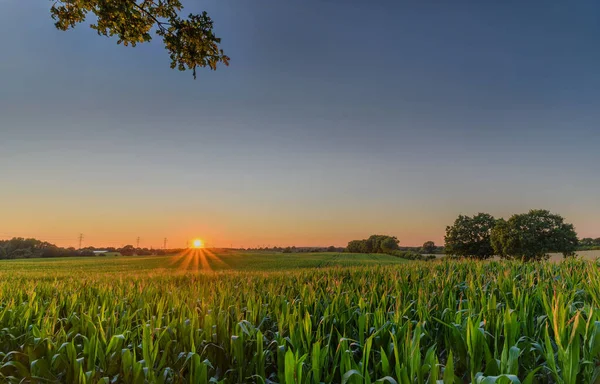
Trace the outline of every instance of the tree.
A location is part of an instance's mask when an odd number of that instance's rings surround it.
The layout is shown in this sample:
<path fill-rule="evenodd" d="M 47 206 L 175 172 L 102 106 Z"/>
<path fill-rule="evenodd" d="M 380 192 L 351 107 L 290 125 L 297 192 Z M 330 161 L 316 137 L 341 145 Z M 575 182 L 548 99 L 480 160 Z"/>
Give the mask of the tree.
<path fill-rule="evenodd" d="M 431 254 L 435 252 L 437 248 L 434 242 L 432 241 L 428 241 L 424 243 L 422 247 L 422 250 L 424 253 Z"/>
<path fill-rule="evenodd" d="M 590 238 L 583 238 L 579 240 L 579 245 L 582 246 L 587 247 L 594 246 L 594 239 Z"/>
<path fill-rule="evenodd" d="M 40 257 L 45 249 L 56 246 L 33 238 L 25 238 L 16 237 L 5 241 L 0 241 L 0 245 L 2 248 L 0 255 L 4 258 L 12 259 L 21 258 L 27 258 Z"/>
<path fill-rule="evenodd" d="M 381 241 L 379 251 L 379 253 L 385 253 L 390 254 L 394 251 L 398 250 L 399 246 L 398 247 L 399 242 L 397 238 L 395 237 L 391 237 L 387 236 Z"/>
<path fill-rule="evenodd" d="M 89 26 L 100 35 L 109 37 L 118 36 L 117 44 L 134 47 L 139 43 L 152 41 L 152 32 L 162 38 L 165 47 L 169 53 L 171 61 L 171 68 L 176 68 L 181 71 L 191 69 L 195 80 L 197 67 L 208 67 L 215 71 L 218 64 L 229 65 L 229 59 L 219 47 L 221 39 L 215 36 L 213 29 L 213 22 L 206 12 L 199 14 L 189 14 L 187 18 L 181 18 L 179 14 L 183 7 L 180 0 L 56 0 L 51 8 L 51 14 L 57 29 L 65 31 L 72 28 L 86 20 L 87 15 L 91 13 L 95 16 L 95 23 Z"/>
<path fill-rule="evenodd" d="M 572 224 L 565 223 L 563 218 L 559 215 L 551 213 L 547 210 L 531 210 L 527 213 L 513 215 L 508 221 L 500 220 L 492 232 L 492 244 L 497 254 L 504 258 L 515 259 L 526 261 L 534 261 L 547 259 L 550 252 L 560 252 L 565 257 L 574 255 L 578 244 L 577 235 Z"/>
<path fill-rule="evenodd" d="M 118 250 L 123 256 L 132 256 L 135 254 L 136 250 L 136 248 L 132 245 L 127 245 Z"/>
<path fill-rule="evenodd" d="M 445 243 L 445 252 L 449 255 L 479 259 L 486 259 L 491 257 L 495 254 L 490 241 L 490 236 L 492 228 L 494 228 L 496 221 L 493 216 L 486 213 L 479 213 L 472 217 L 461 215 L 458 216 L 453 225 L 446 228 Z"/>
<path fill-rule="evenodd" d="M 332 245 L 333 246 L 329 246 L 327 249 L 327 252 L 336 252 L 337 250 L 337 248 L 336 247 Z"/>
<path fill-rule="evenodd" d="M 353 240 L 348 243 L 347 247 L 347 251 L 353 253 L 390 253 L 394 251 L 399 249 L 399 241 L 396 237 L 392 236 L 382 235 L 371 235 L 368 239 L 358 240 Z"/>
<path fill-rule="evenodd" d="M 7 245 L 2 242 L 0 242 L 0 259 L 8 259 L 9 256 L 8 249 Z"/>
<path fill-rule="evenodd" d="M 362 252 L 363 244 L 364 240 L 353 240 L 349 242 L 347 246 L 347 251 L 350 253 L 360 253 Z"/>

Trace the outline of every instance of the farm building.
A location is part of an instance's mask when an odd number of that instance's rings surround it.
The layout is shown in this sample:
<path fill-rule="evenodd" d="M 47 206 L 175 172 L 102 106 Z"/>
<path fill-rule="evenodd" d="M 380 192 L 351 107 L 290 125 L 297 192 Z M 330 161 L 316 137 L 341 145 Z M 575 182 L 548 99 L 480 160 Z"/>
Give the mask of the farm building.
<path fill-rule="evenodd" d="M 98 256 L 122 256 L 120 252 L 104 250 L 97 250 L 92 252 L 95 254 L 93 255 Z"/>

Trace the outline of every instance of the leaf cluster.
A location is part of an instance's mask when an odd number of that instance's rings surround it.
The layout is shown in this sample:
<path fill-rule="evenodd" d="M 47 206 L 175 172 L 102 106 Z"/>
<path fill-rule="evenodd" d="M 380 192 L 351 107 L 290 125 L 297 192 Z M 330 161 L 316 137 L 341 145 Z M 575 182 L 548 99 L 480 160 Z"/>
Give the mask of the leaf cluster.
<path fill-rule="evenodd" d="M 90 13 L 95 17 L 95 23 L 90 25 L 99 35 L 118 38 L 117 44 L 135 47 L 138 43 L 151 42 L 153 33 L 162 38 L 171 60 L 170 68 L 182 70 L 191 69 L 195 79 L 197 67 L 208 67 L 213 70 L 217 69 L 218 64 L 229 65 L 229 59 L 219 47 L 221 40 L 213 32 L 213 22 L 206 12 L 199 14 L 190 14 L 185 18 L 181 17 L 180 13 L 183 7 L 180 0 L 56 0 L 51 8 L 51 14 L 57 29 L 65 31 L 73 28 L 78 24 L 83 23 Z"/>

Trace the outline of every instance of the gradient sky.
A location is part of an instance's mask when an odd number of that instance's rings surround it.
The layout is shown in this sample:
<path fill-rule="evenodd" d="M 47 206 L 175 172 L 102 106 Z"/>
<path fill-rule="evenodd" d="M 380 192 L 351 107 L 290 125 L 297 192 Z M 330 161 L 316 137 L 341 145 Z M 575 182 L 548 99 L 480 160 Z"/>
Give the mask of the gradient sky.
<path fill-rule="evenodd" d="M 422 2 L 331 0 L 224 0 L 188 1 L 186 11 L 208 10 L 232 64 L 215 72 L 201 70 L 195 82 L 190 72 L 170 71 L 168 55 L 159 41 L 127 49 L 81 25 L 69 32 L 56 31 L 49 14 L 50 1 L 0 0 L 0 128 L 0 237 L 33 236 L 62 245 L 76 245 L 78 233 L 85 233 L 85 245 L 131 245 L 139 235 L 143 246 L 161 246 L 165 236 L 171 246 L 183 246 L 188 238 L 200 237 L 217 246 L 302 245 L 344 245 L 350 240 L 376 233 L 397 235 L 403 245 L 419 245 L 428 239 L 442 244 L 445 227 L 459 215 L 484 211 L 500 217 L 541 207 L 561 214 L 574 225 L 580 236 L 600 237 L 600 2 L 495 2 Z"/>

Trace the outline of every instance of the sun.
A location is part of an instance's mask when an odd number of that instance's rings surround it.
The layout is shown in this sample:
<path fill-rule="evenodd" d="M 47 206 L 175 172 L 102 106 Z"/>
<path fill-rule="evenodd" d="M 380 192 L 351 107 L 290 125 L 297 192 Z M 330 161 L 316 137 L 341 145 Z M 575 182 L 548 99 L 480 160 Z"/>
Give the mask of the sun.
<path fill-rule="evenodd" d="M 200 239 L 196 239 L 192 241 L 194 242 L 192 243 L 194 248 L 201 248 L 202 246 L 202 241 Z"/>

